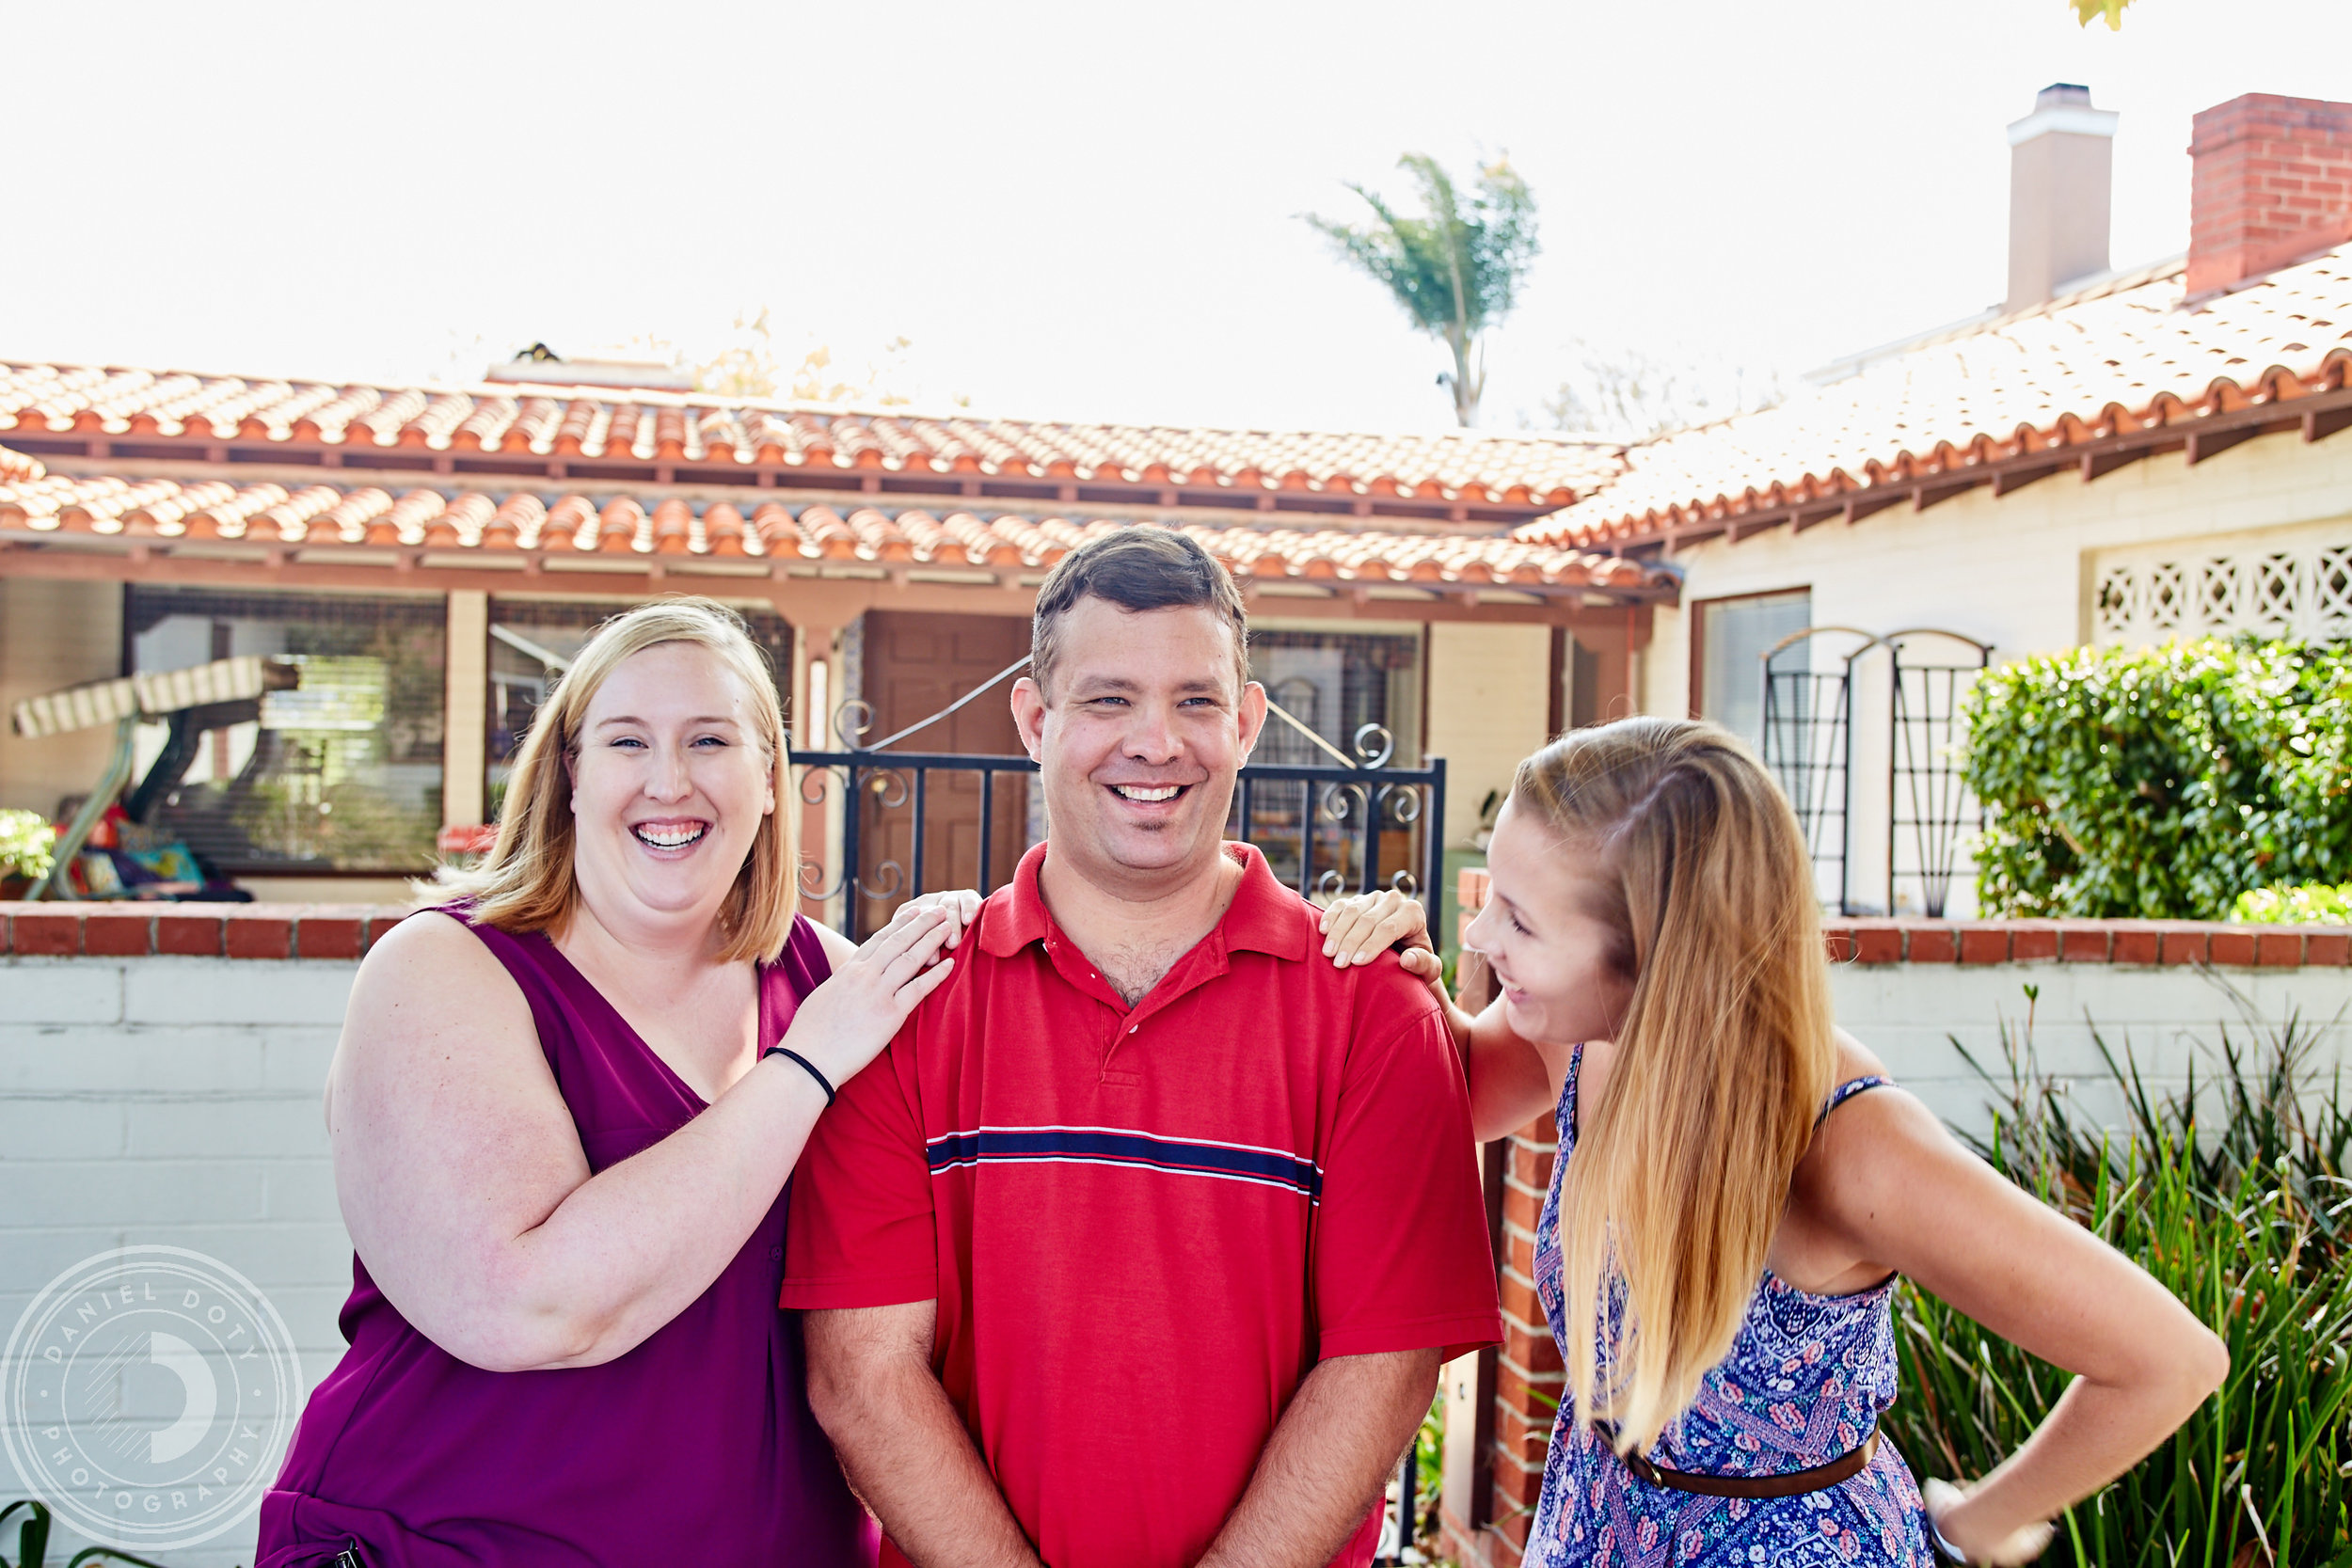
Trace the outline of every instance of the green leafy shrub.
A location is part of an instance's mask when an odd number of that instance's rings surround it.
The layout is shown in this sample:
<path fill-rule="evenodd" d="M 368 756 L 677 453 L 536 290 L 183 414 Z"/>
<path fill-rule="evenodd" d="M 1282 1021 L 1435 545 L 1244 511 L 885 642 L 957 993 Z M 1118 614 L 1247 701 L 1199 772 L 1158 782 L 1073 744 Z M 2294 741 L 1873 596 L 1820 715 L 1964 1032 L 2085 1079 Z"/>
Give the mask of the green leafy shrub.
<path fill-rule="evenodd" d="M 2352 923 L 2352 882 L 2334 887 L 2321 882 L 2297 886 L 2288 885 L 2242 893 L 2233 905 L 2229 917 L 2233 922 L 2299 925 Z"/>
<path fill-rule="evenodd" d="M 2148 650 L 2086 649 L 2027 658 L 1985 673 L 1966 701 L 1966 783 L 1987 809 L 1987 831 L 1977 851 L 1979 904 L 1988 913 L 2030 916 L 2224 919 L 2241 893 L 2284 882 L 2338 882 L 2352 873 L 2352 654 L 2295 646 L 2209 641 Z"/>
<path fill-rule="evenodd" d="M 15 875 L 36 879 L 47 876 L 53 865 L 55 838 L 50 822 L 37 812 L 9 809 L 0 811 L 0 877 Z"/>
<path fill-rule="evenodd" d="M 2352 1561 L 2352 1434 L 2345 1427 L 2352 1385 L 2352 1187 L 2342 1175 L 2352 1122 L 2335 1080 L 2322 1090 L 2309 1061 L 2315 1036 L 2292 1019 L 2255 1052 L 2223 1031 L 2218 1073 L 2169 1098 L 2151 1095 L 2126 1048 L 2122 1063 L 2097 1042 L 2127 1110 L 2125 1129 L 2110 1134 L 2084 1117 L 2067 1085 L 2040 1073 L 2033 1057 L 2029 1017 L 2025 1030 L 2004 1032 L 2007 1079 L 1978 1069 L 1995 1092 L 1994 1133 L 1976 1147 L 2009 1178 L 2092 1229 L 2174 1292 L 2226 1341 L 2233 1363 L 2223 1387 L 2142 1464 L 2063 1517 L 2049 1563 L 2141 1565 L 2271 1563 L 2329 1568 Z M 1973 1480 L 2016 1449 L 2055 1402 L 2070 1377 L 1990 1334 L 1958 1312 L 1905 1285 L 1898 1296 L 1901 1391 L 1883 1426 L 1917 1472 Z"/>
<path fill-rule="evenodd" d="M 18 1533 L 17 1557 L 13 1561 L 0 1554 L 0 1568 L 44 1568 L 53 1521 L 49 1509 L 38 1500 L 21 1499 L 0 1510 L 0 1526 L 21 1510 L 26 1511 Z M 150 1560 L 111 1547 L 91 1546 L 78 1552 L 69 1559 L 65 1568 L 79 1568 L 86 1563 L 122 1562 L 140 1568 L 164 1568 Z"/>

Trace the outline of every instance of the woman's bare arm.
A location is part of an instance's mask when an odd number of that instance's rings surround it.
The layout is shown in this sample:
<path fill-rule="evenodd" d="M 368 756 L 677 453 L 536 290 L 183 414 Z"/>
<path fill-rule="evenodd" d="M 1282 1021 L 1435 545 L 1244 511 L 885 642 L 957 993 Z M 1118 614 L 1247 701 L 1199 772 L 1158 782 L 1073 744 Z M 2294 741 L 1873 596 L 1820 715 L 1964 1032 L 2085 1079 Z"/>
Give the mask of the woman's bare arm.
<path fill-rule="evenodd" d="M 1897 1271 L 1995 1334 L 2077 1376 L 2033 1435 L 1938 1520 L 1947 1538 L 1973 1560 L 1990 1560 L 2000 1544 L 2090 1495 L 2149 1453 L 2195 1411 L 2227 1374 L 2228 1354 L 2220 1340 L 2155 1280 L 2090 1233 L 2030 1196 L 1963 1148 L 1923 1104 L 1901 1091 L 1883 1089 L 1856 1098 L 1830 1118 L 1791 1197 L 1877 1272 Z"/>
<path fill-rule="evenodd" d="M 339 1197 L 356 1248 L 388 1298 L 430 1339 L 460 1359 L 493 1371 L 592 1365 L 618 1357 L 671 1320 L 716 1279 L 773 1203 L 826 1100 L 811 1076 L 787 1059 L 755 1065 L 700 1116 L 636 1156 L 592 1176 L 569 1111 L 549 1072 L 523 994 L 490 952 L 454 919 L 429 913 L 403 922 L 361 963 L 330 1077 L 329 1119 Z M 801 1005 L 787 1039 L 840 1080 L 862 1066 L 950 966 L 921 967 L 939 941 L 941 918 L 910 920 L 892 942 L 880 938 Z"/>

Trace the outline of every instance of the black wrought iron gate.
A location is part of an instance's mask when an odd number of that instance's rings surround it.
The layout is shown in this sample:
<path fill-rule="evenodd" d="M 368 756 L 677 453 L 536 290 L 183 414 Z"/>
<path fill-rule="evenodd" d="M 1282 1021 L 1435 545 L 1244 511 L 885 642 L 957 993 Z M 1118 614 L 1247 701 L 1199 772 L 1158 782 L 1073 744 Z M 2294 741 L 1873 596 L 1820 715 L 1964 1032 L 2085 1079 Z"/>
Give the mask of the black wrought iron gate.
<path fill-rule="evenodd" d="M 1241 768 L 1227 835 L 1258 847 L 1276 874 L 1305 896 L 1319 898 L 1393 886 L 1422 900 L 1433 936 L 1438 931 L 1446 783 L 1444 759 L 1432 757 L 1417 768 L 1393 764 L 1393 739 L 1382 726 L 1365 725 L 1351 739 L 1354 757 L 1278 707 L 1268 723 L 1287 723 L 1334 760 L 1329 764 L 1252 764 Z M 977 886 L 987 892 L 1013 870 L 997 852 L 1009 783 L 1039 772 L 1027 756 L 898 751 L 890 749 L 1018 674 L 1025 659 L 926 719 L 869 746 L 862 743 L 872 709 L 854 699 L 832 715 L 833 749 L 794 752 L 791 760 L 799 800 L 811 806 L 841 800 L 838 864 L 827 865 L 827 845 L 803 845 L 803 893 L 811 899 L 842 901 L 837 925 L 853 941 L 868 924 L 865 905 L 971 883 L 952 879 L 930 847 L 935 775 L 975 775 L 977 783 Z M 909 847 L 905 862 L 872 854 L 880 827 L 895 813 Z"/>

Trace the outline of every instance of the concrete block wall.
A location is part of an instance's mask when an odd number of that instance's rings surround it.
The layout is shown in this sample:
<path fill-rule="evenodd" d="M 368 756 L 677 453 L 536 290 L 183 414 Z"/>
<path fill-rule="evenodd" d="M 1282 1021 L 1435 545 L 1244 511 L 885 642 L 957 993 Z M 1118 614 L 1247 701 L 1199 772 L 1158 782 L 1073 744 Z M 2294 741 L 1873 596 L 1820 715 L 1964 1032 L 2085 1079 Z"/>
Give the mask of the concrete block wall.
<path fill-rule="evenodd" d="M 130 1244 L 163 1243 L 202 1251 L 244 1274 L 270 1298 L 293 1333 L 307 1393 L 330 1370 L 344 1348 L 335 1320 L 351 1284 L 351 1248 L 337 1208 L 320 1098 L 361 946 L 399 911 L 181 906 L 59 911 L 59 906 L 0 905 L 0 1338 L 50 1279 L 91 1255 Z M 153 1554 L 175 1568 L 221 1568 L 253 1561 L 249 1523 L 199 1546 Z M 0 1502 L 26 1495 L 24 1481 L 0 1461 Z M 58 1561 L 86 1543 L 63 1530 L 51 1550 Z"/>
<path fill-rule="evenodd" d="M 1448 772 L 1443 843 L 1449 847 L 1466 847 L 1479 825 L 1479 804 L 1490 790 L 1507 790 L 1518 763 L 1548 740 L 1550 638 L 1549 627 L 1465 622 L 1431 624 L 1427 644 L 1429 690 L 1443 697 L 1432 703 L 1424 720 L 1424 754 L 1446 758 Z"/>

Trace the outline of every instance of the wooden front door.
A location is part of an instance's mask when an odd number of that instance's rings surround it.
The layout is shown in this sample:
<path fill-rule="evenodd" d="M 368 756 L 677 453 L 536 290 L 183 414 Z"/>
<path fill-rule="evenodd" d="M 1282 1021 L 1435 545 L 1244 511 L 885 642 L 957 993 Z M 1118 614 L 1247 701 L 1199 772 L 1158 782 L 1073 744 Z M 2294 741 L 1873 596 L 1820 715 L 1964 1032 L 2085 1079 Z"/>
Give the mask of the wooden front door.
<path fill-rule="evenodd" d="M 922 886 L 914 887 L 914 781 L 887 777 L 869 781 L 861 802 L 861 880 L 869 890 L 893 885 L 886 863 L 898 868 L 894 896 L 867 896 L 861 911 L 862 930 L 877 929 L 911 893 L 971 886 L 988 892 L 1009 881 L 1028 841 L 1029 776 L 995 774 L 985 887 L 981 870 L 981 776 L 976 772 L 932 770 L 926 785 Z M 881 738 L 940 711 L 1027 653 L 1031 626 L 1025 618 L 874 610 L 865 617 L 862 695 L 875 708 L 873 738 Z M 950 717 L 900 741 L 892 751 L 1018 756 L 1023 749 L 1009 712 L 1009 680 Z"/>

